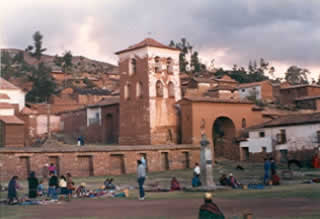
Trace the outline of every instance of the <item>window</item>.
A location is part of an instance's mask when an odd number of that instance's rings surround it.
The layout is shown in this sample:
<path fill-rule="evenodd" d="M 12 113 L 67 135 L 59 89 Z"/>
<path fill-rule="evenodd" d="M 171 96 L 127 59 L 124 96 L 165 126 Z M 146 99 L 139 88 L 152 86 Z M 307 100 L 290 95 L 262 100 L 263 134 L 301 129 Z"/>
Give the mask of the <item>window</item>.
<path fill-rule="evenodd" d="M 136 97 L 138 98 L 142 98 L 143 96 L 143 90 L 142 92 L 143 87 L 142 82 L 137 82 L 136 87 Z"/>
<path fill-rule="evenodd" d="M 262 137 L 260 138 L 265 137 L 265 132 L 259 132 L 259 137 Z"/>
<path fill-rule="evenodd" d="M 286 130 L 285 129 L 281 129 L 280 132 L 280 140 L 281 142 L 279 143 L 285 144 L 287 141 L 286 134 Z"/>
<path fill-rule="evenodd" d="M 169 98 L 174 98 L 175 96 L 174 90 L 174 86 L 173 82 L 169 82 L 168 87 L 168 94 Z"/>
<path fill-rule="evenodd" d="M 160 57 L 158 56 L 156 56 L 154 60 L 155 60 L 155 73 L 157 73 L 161 72 L 161 68 Z"/>
<path fill-rule="evenodd" d="M 124 98 L 127 100 L 131 99 L 130 98 L 130 91 L 131 87 L 130 83 L 127 83 L 124 87 Z"/>
<path fill-rule="evenodd" d="M 267 151 L 266 147 L 262 147 L 262 152 L 266 153 Z"/>
<path fill-rule="evenodd" d="M 158 80 L 156 84 L 156 96 L 159 97 L 163 97 L 163 86 L 161 82 L 161 81 Z"/>
<path fill-rule="evenodd" d="M 132 58 L 130 62 L 129 75 L 132 75 L 136 73 L 136 59 L 133 58 L 133 60 Z"/>
<path fill-rule="evenodd" d="M 173 63 L 172 58 L 168 57 L 170 58 L 167 58 L 167 64 L 166 62 L 167 72 L 168 74 L 172 74 L 173 72 Z"/>
<path fill-rule="evenodd" d="M 243 92 L 245 92 L 245 89 L 240 90 Z"/>
<path fill-rule="evenodd" d="M 244 117 L 242 120 L 242 128 L 246 128 L 246 119 Z"/>

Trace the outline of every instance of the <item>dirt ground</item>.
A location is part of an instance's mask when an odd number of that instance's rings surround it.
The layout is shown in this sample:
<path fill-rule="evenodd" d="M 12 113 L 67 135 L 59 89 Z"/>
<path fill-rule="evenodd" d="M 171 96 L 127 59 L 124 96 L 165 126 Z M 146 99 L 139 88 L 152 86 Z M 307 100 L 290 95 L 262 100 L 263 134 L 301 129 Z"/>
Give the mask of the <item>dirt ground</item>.
<path fill-rule="evenodd" d="M 154 200 L 146 200 L 142 201 L 122 199 L 88 199 L 84 200 L 74 200 L 69 203 L 55 204 L 44 206 L 29 206 L 24 211 L 24 215 L 17 218 L 28 218 L 32 219 L 41 218 L 49 219 L 60 218 L 88 218 L 92 219 L 99 218 L 191 218 L 197 218 L 199 208 L 202 203 L 202 199 Z M 240 200 L 220 199 L 214 200 L 228 218 L 237 218 L 250 209 L 250 211 L 254 214 L 254 218 L 280 218 L 285 217 L 289 218 L 301 216 L 316 215 L 320 216 L 320 203 L 314 200 L 298 198 L 276 199 L 244 199 Z"/>

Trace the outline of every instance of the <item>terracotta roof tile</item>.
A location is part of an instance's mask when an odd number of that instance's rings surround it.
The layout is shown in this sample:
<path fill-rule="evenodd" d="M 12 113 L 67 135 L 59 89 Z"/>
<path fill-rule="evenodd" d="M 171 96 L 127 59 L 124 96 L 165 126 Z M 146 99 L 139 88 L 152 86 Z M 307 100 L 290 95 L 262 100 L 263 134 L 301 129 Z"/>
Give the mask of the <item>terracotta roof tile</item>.
<path fill-rule="evenodd" d="M 37 114 L 37 111 L 36 110 L 32 110 L 32 109 L 28 107 L 24 107 L 21 112 L 23 114 L 28 115 L 33 114 Z"/>
<path fill-rule="evenodd" d="M 120 102 L 120 97 L 118 96 L 114 96 L 116 97 L 110 97 L 102 99 L 102 100 L 95 104 L 92 104 L 88 105 L 89 108 L 102 106 L 106 106 L 110 105 L 119 104 Z"/>
<path fill-rule="evenodd" d="M 222 103 L 226 103 L 243 104 L 252 104 L 254 103 L 248 100 L 232 99 L 224 99 L 209 97 L 185 97 L 181 100 L 177 102 L 179 102 L 185 100 L 193 102 L 205 102 Z"/>
<path fill-rule="evenodd" d="M 269 80 L 266 80 L 258 82 L 246 83 L 240 84 L 239 83 L 238 88 L 244 88 L 255 87 L 260 85 L 264 83 L 268 83 L 272 84 L 271 83 Z"/>
<path fill-rule="evenodd" d="M 24 121 L 20 120 L 18 117 L 14 116 L 0 116 L 0 120 L 7 124 L 24 124 Z"/>
<path fill-rule="evenodd" d="M 8 109 L 15 108 L 13 104 L 7 103 L 0 103 L 0 109 Z"/>
<path fill-rule="evenodd" d="M 0 94 L 0 99 L 10 99 L 10 98 L 7 94 L 1 93 Z"/>
<path fill-rule="evenodd" d="M 128 48 L 117 52 L 114 54 L 118 54 L 117 55 L 122 53 L 138 49 L 146 47 L 154 47 L 167 49 L 180 51 L 179 50 L 179 49 L 174 48 L 164 45 L 157 41 L 151 38 L 147 38 L 142 41 L 138 43 L 128 47 Z"/>
<path fill-rule="evenodd" d="M 0 89 L 8 89 L 12 90 L 10 89 L 15 89 L 20 90 L 20 89 L 11 83 L 1 77 L 0 78 Z"/>
<path fill-rule="evenodd" d="M 309 87 L 320 88 L 320 86 L 318 85 L 314 85 L 305 84 L 301 85 L 295 85 L 287 87 L 282 87 L 279 89 L 283 90 L 288 89 L 293 89 L 305 87 Z"/>

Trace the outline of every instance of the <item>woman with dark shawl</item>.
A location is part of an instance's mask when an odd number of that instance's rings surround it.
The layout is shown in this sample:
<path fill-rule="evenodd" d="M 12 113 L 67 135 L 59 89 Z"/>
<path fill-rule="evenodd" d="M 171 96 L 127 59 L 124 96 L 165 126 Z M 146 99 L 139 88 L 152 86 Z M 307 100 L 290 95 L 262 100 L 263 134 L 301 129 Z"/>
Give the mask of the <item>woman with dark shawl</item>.
<path fill-rule="evenodd" d="M 29 178 L 28 176 L 29 192 L 29 198 L 36 198 L 37 196 L 37 188 L 39 184 L 39 182 L 35 175 L 35 173 L 33 170 L 30 174 Z"/>
<path fill-rule="evenodd" d="M 17 184 L 18 176 L 13 176 L 9 182 L 8 187 L 8 204 L 13 204 L 14 200 L 18 200 L 17 189 L 19 189 L 18 182 Z"/>
<path fill-rule="evenodd" d="M 199 219 L 223 219 L 225 218 L 223 214 L 215 203 L 212 202 L 212 194 L 210 193 L 205 193 L 205 197 L 204 199 L 205 203 L 202 205 L 201 205 L 199 213 Z"/>

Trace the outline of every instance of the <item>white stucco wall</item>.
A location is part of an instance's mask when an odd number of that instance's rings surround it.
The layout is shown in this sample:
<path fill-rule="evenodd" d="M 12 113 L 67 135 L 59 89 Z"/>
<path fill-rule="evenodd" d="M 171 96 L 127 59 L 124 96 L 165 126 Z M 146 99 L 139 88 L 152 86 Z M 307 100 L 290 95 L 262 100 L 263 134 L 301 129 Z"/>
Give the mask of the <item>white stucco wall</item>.
<path fill-rule="evenodd" d="M 24 108 L 25 104 L 25 94 L 22 90 L 12 89 L 1 89 L 0 92 L 8 95 L 10 99 L 5 101 L 5 102 L 13 104 L 18 104 L 19 106 L 19 111 L 20 111 Z"/>
<path fill-rule="evenodd" d="M 243 99 L 251 95 L 252 95 L 253 92 L 256 92 L 257 96 L 256 95 L 257 99 L 261 99 L 262 98 L 261 93 L 261 87 L 260 85 L 258 86 L 246 88 L 240 88 L 238 89 L 240 98 Z"/>
<path fill-rule="evenodd" d="M 15 112 L 14 113 L 14 109 L 0 109 L 0 116 L 14 116 Z"/>
<path fill-rule="evenodd" d="M 98 108 L 87 108 L 87 126 L 91 125 L 90 124 L 90 119 L 95 119 L 98 117 L 96 116 L 98 113 L 99 117 L 99 125 L 101 125 L 101 109 L 100 107 Z"/>
<path fill-rule="evenodd" d="M 284 150 L 293 151 L 307 149 L 312 149 L 318 147 L 317 138 L 317 131 L 320 131 L 320 124 L 304 124 L 306 125 L 288 126 L 278 127 L 266 128 L 253 131 L 249 132 L 249 138 L 245 141 L 240 143 L 240 147 L 248 147 L 250 152 L 252 151 L 254 153 L 262 151 L 262 147 L 267 147 L 267 151 L 270 148 L 272 151 L 272 145 L 274 145 L 276 150 Z M 277 134 L 279 134 L 282 129 L 286 130 L 286 136 L 287 142 L 284 144 L 276 144 L 276 138 Z M 263 131 L 265 132 L 265 138 L 260 138 L 258 133 Z"/>

